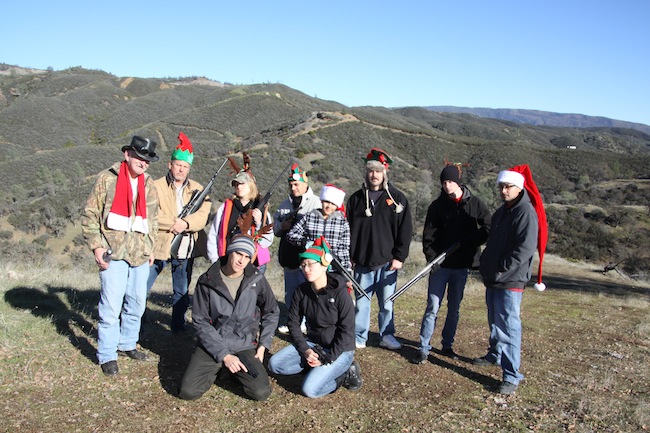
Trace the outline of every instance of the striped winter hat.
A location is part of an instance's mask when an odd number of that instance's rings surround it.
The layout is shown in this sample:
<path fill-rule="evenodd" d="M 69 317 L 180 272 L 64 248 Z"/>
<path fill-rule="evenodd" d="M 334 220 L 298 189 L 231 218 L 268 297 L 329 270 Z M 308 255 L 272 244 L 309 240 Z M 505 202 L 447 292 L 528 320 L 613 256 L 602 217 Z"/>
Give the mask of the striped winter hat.
<path fill-rule="evenodd" d="M 250 236 L 241 234 L 233 237 L 226 250 L 226 253 L 229 254 L 233 252 L 239 252 L 247 254 L 252 260 L 256 252 L 256 248 L 254 240 Z"/>

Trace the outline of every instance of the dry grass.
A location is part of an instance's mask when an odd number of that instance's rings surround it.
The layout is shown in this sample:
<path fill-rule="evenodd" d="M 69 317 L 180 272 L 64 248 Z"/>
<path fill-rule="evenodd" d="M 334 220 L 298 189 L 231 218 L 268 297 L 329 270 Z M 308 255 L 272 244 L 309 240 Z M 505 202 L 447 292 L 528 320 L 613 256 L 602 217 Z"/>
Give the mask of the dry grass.
<path fill-rule="evenodd" d="M 273 379 L 273 393 L 268 402 L 256 403 L 243 398 L 236 384 L 225 377 L 197 402 L 186 402 L 176 398 L 176 388 L 191 354 L 193 336 L 175 337 L 169 332 L 168 271 L 157 282 L 151 304 L 153 322 L 144 327 L 140 345 L 152 357 L 149 363 L 120 358 L 120 376 L 105 379 L 95 361 L 98 275 L 75 270 L 31 269 L 27 263 L 17 267 L 1 264 L 0 343 L 0 392 L 3 421 L 0 430 L 28 432 L 123 432 L 134 431 L 157 432 L 335 431 L 416 432 L 497 432 L 504 431 L 541 432 L 642 431 L 650 428 L 650 306 L 649 285 L 634 283 L 616 275 L 601 275 L 586 264 L 567 263 L 550 256 L 545 265 L 547 292 L 526 291 L 522 308 L 524 330 L 523 371 L 527 378 L 514 396 L 505 398 L 491 392 L 500 379 L 499 367 L 481 368 L 467 363 L 468 358 L 482 355 L 487 345 L 487 329 L 482 285 L 474 279 L 467 288 L 455 350 L 467 359 L 452 361 L 433 352 L 426 365 L 418 366 L 408 363 L 417 346 L 420 318 L 425 305 L 423 282 L 398 299 L 396 307 L 397 336 L 405 345 L 398 353 L 380 349 L 376 333 L 371 335 L 369 347 L 357 352 L 365 382 L 357 394 L 344 390 L 314 401 L 299 395 L 300 377 Z M 274 262 L 267 273 L 273 287 L 282 288 L 282 274 Z M 415 254 L 413 263 L 399 280 L 403 283 L 424 260 Z M 279 335 L 273 346 L 273 352 L 289 343 Z M 433 342 L 439 348 L 440 332 L 437 328 Z M 205 263 L 198 263 L 195 276 L 204 269 Z"/>

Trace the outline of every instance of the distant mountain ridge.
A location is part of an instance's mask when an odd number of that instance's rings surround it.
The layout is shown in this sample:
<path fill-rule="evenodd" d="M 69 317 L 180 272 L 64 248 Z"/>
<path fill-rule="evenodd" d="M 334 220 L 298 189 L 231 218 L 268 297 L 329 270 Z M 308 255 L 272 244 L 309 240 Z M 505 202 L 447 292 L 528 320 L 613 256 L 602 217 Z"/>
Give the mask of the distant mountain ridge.
<path fill-rule="evenodd" d="M 628 128 L 638 130 L 650 134 L 650 126 L 644 124 L 612 119 L 599 116 L 591 116 L 579 114 L 561 113 L 524 109 L 504 109 L 478 108 L 447 106 L 427 106 L 426 109 L 437 112 L 458 113 L 462 113 L 471 114 L 479 117 L 496 119 L 540 126 L 550 126 L 576 128 Z"/>

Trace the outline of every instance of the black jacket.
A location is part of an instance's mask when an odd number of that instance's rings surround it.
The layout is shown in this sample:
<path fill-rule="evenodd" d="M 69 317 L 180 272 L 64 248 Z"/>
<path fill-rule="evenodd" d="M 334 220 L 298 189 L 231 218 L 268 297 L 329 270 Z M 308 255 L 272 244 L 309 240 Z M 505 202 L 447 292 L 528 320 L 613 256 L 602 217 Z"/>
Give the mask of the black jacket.
<path fill-rule="evenodd" d="M 193 298 L 192 321 L 197 333 L 198 343 L 219 362 L 227 355 L 255 348 L 260 344 L 269 350 L 279 319 L 279 308 L 272 290 L 264 276 L 251 263 L 245 268 L 243 280 L 234 300 L 221 279 L 220 269 L 226 258 L 218 260 L 199 278 Z"/>
<path fill-rule="evenodd" d="M 354 334 L 355 320 L 355 310 L 351 295 L 348 293 L 346 281 L 337 274 L 327 272 L 328 282 L 327 286 L 323 291 L 315 292 L 309 282 L 302 283 L 295 291 L 288 314 L 288 325 L 293 344 L 300 353 L 304 354 L 309 347 L 306 340 L 308 340 L 330 350 L 331 361 L 336 360 L 341 353 L 348 351 L 355 350 L 355 338 Z M 302 316 L 305 316 L 308 331 L 306 337 L 301 330 L 300 325 Z"/>
<path fill-rule="evenodd" d="M 351 238 L 350 253 L 352 262 L 368 268 L 375 268 L 383 265 L 394 259 L 404 262 L 408 256 L 413 230 L 411 214 L 407 199 L 400 191 L 388 184 L 392 197 L 404 207 L 401 213 L 395 213 L 396 204 L 392 202 L 384 189 L 380 197 L 372 210 L 372 216 L 366 216 L 366 186 L 354 193 L 348 201 L 346 210 L 350 227 Z"/>
<path fill-rule="evenodd" d="M 475 268 L 479 266 L 480 249 L 479 247 L 487 241 L 491 223 L 491 216 L 485 204 L 477 197 L 472 195 L 469 189 L 461 185 L 463 194 L 459 204 L 452 200 L 443 190 L 437 199 L 433 201 L 429 207 L 425 221 L 422 240 L 423 251 L 428 263 L 441 254 L 457 242 L 461 244 L 460 248 L 446 257 L 441 266 L 452 269 Z"/>

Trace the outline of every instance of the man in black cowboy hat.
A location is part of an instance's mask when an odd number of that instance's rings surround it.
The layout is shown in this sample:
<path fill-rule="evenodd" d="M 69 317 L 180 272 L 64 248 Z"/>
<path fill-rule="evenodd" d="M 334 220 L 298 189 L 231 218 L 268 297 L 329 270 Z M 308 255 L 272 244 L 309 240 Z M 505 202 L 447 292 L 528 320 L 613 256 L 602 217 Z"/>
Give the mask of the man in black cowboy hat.
<path fill-rule="evenodd" d="M 99 173 L 88 199 L 81 219 L 83 235 L 89 248 L 93 251 L 95 259 L 100 271 L 100 290 L 97 358 L 104 374 L 110 376 L 118 374 L 117 357 L 119 353 L 136 360 L 146 359 L 146 355 L 136 349 L 140 328 L 140 322 L 146 303 L 147 280 L 149 275 L 149 267 L 153 262 L 153 248 L 157 238 L 158 196 L 152 179 L 145 173 L 151 163 L 159 159 L 155 152 L 156 142 L 134 135 L 130 144 L 122 147 L 124 160 Z"/>

